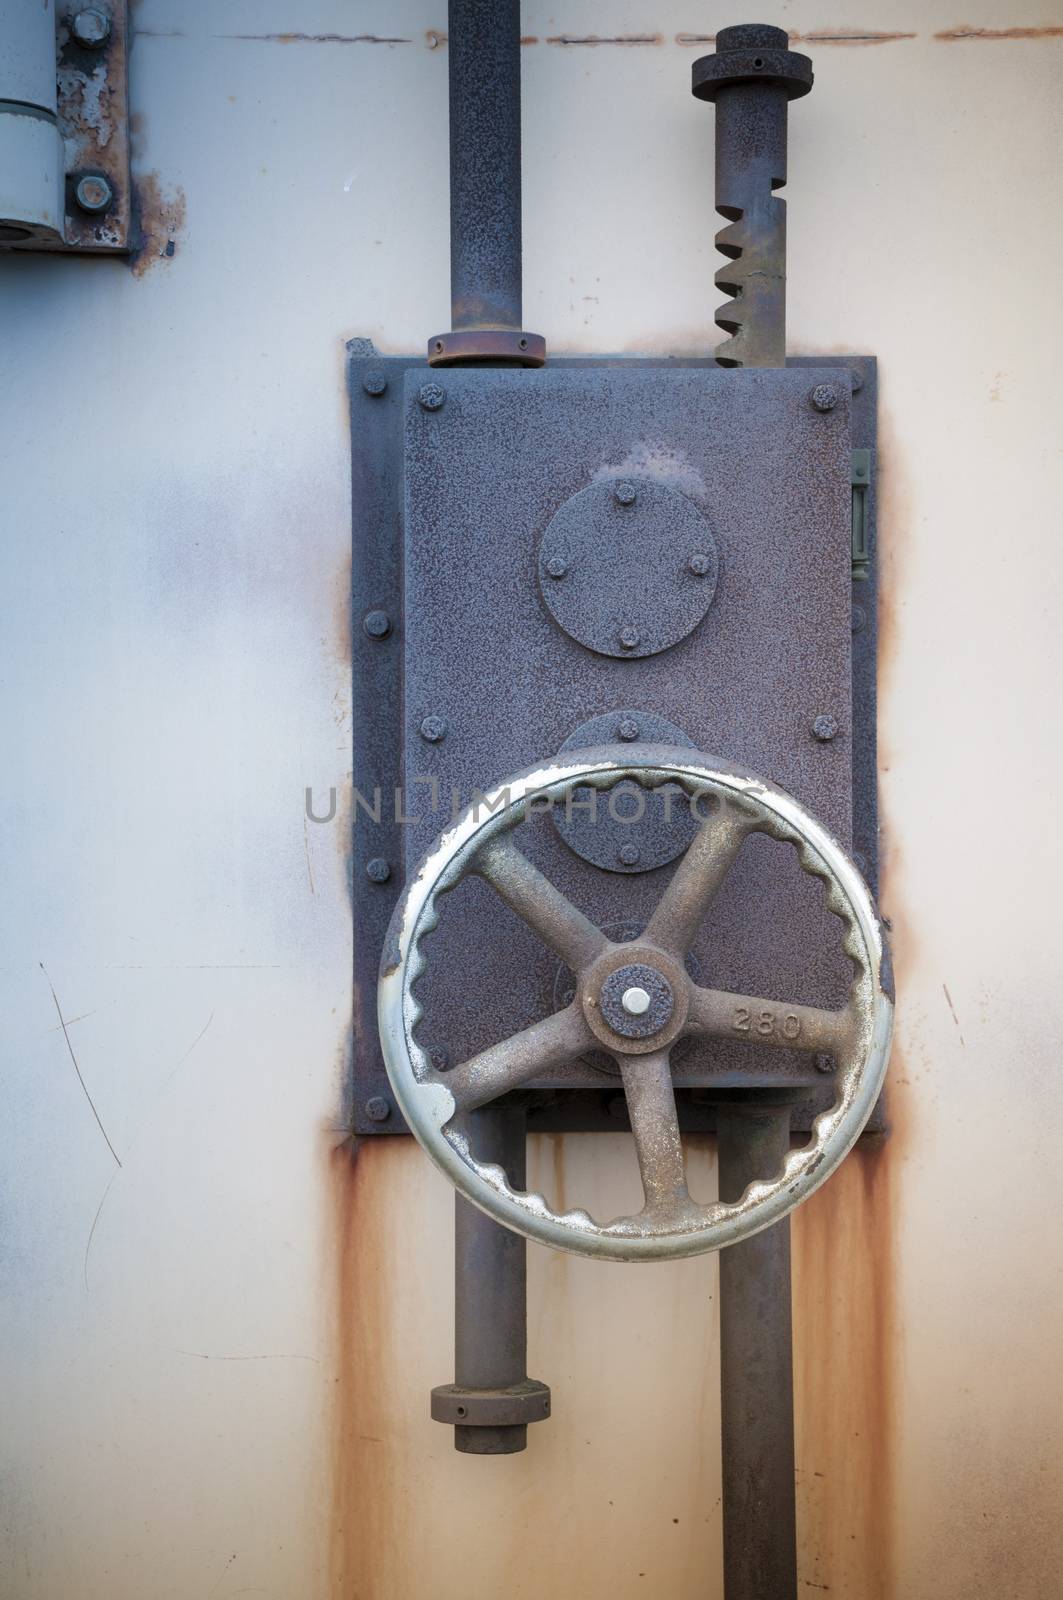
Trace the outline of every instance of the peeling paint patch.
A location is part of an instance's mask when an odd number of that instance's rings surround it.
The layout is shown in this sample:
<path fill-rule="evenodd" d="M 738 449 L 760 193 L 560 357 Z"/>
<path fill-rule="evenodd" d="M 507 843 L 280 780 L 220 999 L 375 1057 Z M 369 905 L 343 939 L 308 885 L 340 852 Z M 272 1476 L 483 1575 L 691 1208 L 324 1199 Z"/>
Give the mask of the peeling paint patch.
<path fill-rule="evenodd" d="M 547 37 L 546 44 L 556 46 L 588 46 L 592 47 L 605 46 L 638 47 L 659 45 L 663 43 L 663 35 L 658 34 L 639 34 L 615 36 L 581 35 L 565 34 Z"/>
<path fill-rule="evenodd" d="M 186 223 L 186 200 L 183 190 L 178 186 L 171 195 L 164 194 L 158 173 L 150 172 L 134 180 L 134 213 L 137 247 L 129 258 L 134 277 L 142 277 L 157 261 L 173 259 Z"/>
<path fill-rule="evenodd" d="M 998 29 L 960 25 L 954 28 L 937 32 L 932 37 L 939 42 L 958 42 L 978 40 L 995 41 L 1015 41 L 1063 38 L 1063 26 L 1020 26 Z"/>

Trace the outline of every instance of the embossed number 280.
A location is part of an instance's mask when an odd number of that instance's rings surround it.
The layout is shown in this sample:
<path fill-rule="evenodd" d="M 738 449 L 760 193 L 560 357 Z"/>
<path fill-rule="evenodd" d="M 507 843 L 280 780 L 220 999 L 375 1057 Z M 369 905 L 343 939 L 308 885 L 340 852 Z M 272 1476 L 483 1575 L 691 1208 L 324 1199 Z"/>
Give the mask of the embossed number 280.
<path fill-rule="evenodd" d="M 746 1033 L 755 1033 L 765 1037 L 772 1036 L 778 1032 L 788 1040 L 796 1040 L 801 1032 L 801 1021 L 794 1013 L 787 1013 L 782 1016 L 781 1023 L 777 1014 L 768 1008 L 755 1013 L 746 1007 L 736 1007 L 733 1024 L 736 1031 Z"/>

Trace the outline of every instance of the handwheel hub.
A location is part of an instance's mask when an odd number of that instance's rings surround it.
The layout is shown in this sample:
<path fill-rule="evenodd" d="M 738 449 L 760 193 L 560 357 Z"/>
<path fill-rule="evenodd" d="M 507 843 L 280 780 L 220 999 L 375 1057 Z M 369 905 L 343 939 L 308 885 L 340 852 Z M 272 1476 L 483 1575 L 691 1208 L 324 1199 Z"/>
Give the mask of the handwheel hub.
<path fill-rule="evenodd" d="M 583 988 L 583 1012 L 603 1046 L 628 1054 L 649 1052 L 661 1048 L 675 1039 L 686 1017 L 689 980 L 681 963 L 653 946 L 612 946 L 587 972 Z"/>

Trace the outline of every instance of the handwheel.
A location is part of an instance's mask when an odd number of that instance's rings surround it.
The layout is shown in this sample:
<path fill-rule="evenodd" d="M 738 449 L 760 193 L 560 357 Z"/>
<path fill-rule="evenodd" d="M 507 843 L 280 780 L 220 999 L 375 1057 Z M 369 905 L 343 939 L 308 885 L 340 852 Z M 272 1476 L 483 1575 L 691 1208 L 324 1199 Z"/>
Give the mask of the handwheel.
<path fill-rule="evenodd" d="M 881 1090 L 893 1027 L 892 985 L 882 929 L 861 874 L 827 830 L 792 797 L 762 779 L 679 747 L 606 747 L 550 762 L 513 777 L 468 809 L 425 856 L 396 908 L 384 950 L 379 988 L 379 1027 L 389 1078 L 409 1126 L 432 1160 L 468 1199 L 501 1223 L 539 1242 L 583 1255 L 624 1260 L 675 1258 L 714 1250 L 748 1237 L 782 1218 L 826 1181 L 857 1140 Z M 591 1049 L 606 1049 L 620 1068 L 646 1203 L 638 1214 L 601 1223 L 581 1209 L 555 1213 L 540 1194 L 515 1191 L 500 1167 L 474 1159 L 461 1116 Z M 809 1143 L 792 1151 L 774 1177 L 753 1183 L 735 1203 L 698 1204 L 688 1191 L 669 1057 L 674 1042 L 686 1036 L 737 1038 L 832 1056 L 836 1064 L 834 1104 L 815 1119 Z M 842 946 L 854 969 L 848 1004 L 836 1011 L 704 988 L 690 979 L 683 962 L 715 895 L 748 836 L 759 832 L 796 846 L 803 871 L 824 880 L 826 906 L 842 922 Z M 437 899 L 471 873 L 483 879 L 576 974 L 576 996 L 570 1005 L 444 1072 L 436 1069 L 413 1035 L 422 1010 L 413 992 L 438 918 Z M 650 788 L 678 784 L 704 819 L 638 940 L 612 943 L 518 850 L 513 834 L 531 807 L 560 803 L 577 788 L 610 788 L 624 778 Z"/>

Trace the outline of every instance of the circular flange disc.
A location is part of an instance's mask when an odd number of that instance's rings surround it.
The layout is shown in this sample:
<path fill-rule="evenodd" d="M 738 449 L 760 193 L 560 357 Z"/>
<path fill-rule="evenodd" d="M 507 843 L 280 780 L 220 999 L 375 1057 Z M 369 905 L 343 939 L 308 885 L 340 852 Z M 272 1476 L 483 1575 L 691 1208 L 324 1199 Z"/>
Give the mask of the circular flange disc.
<path fill-rule="evenodd" d="M 671 863 L 686 851 L 700 824 L 690 807 L 688 796 L 674 786 L 652 792 L 631 781 L 622 781 L 606 794 L 585 788 L 574 791 L 572 807 L 551 807 L 551 818 L 559 835 L 574 852 L 590 864 L 611 872 L 637 874 Z M 683 731 L 659 715 L 630 708 L 596 716 L 575 728 L 561 746 L 562 753 L 614 743 L 629 743 L 634 751 L 646 744 L 696 748 Z"/>
<path fill-rule="evenodd" d="M 539 579 L 545 601 L 556 622 L 570 637 L 598 654 L 621 658 L 651 656 L 681 641 L 701 622 L 715 594 L 719 564 L 716 544 L 704 515 L 684 493 L 646 478 L 601 479 L 575 494 L 558 509 L 545 530 L 539 549 Z"/>

